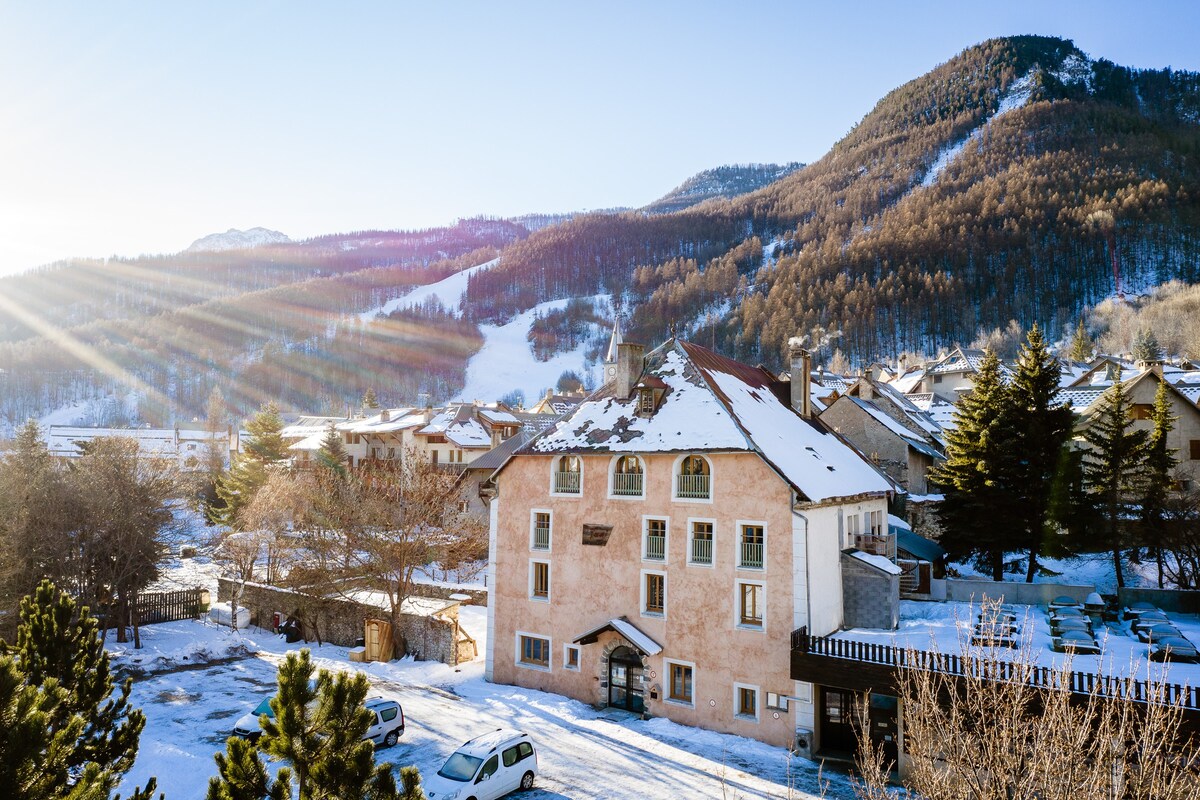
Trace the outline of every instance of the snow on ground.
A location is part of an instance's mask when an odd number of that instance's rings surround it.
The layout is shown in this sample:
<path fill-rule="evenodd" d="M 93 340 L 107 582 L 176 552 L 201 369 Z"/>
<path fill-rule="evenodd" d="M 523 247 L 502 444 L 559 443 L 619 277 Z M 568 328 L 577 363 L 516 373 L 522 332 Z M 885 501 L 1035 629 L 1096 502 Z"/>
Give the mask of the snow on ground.
<path fill-rule="evenodd" d="M 217 580 L 222 568 L 212 560 L 212 543 L 220 528 L 207 526 L 202 513 L 185 502 L 177 502 L 172 506 L 173 523 L 163 532 L 168 550 L 166 558 L 160 565 L 160 577 L 148 587 L 147 591 L 170 591 L 195 588 L 209 589 L 213 600 L 217 595 Z M 196 547 L 197 555 L 186 558 L 180 555 L 183 546 Z"/>
<path fill-rule="evenodd" d="M 521 795 L 532 800 L 637 797 L 800 798 L 819 793 L 817 765 L 753 740 L 678 725 L 663 719 L 644 720 L 622 712 L 599 710 L 559 695 L 484 682 L 482 658 L 456 669 L 436 662 L 349 663 L 346 648 L 311 645 L 314 660 L 320 668 L 363 671 L 372 681 L 373 691 L 400 701 L 406 714 L 406 731 L 397 747 L 379 751 L 378 758 L 400 766 L 414 763 L 425 774 L 432 774 L 461 742 L 497 727 L 514 727 L 529 732 L 537 744 L 540 772 L 535 791 Z M 135 679 L 132 701 L 148 715 L 138 757 L 120 792 L 126 793 L 153 774 L 170 800 L 193 800 L 204 797 L 208 777 L 216 773 L 212 755 L 221 749 L 236 720 L 275 690 L 276 667 L 286 652 L 301 648 L 256 628 L 242 635 L 201 621 L 148 626 L 144 631 L 148 652 L 180 654 L 178 665 Z M 484 645 L 486 608 L 463 607 L 463 626 Z M 826 771 L 829 798 L 851 798 L 854 794 L 845 775 Z M 207 666 L 196 664 L 196 653 L 231 653 L 244 646 L 246 655 Z M 115 661 L 120 666 L 131 665 L 136 655 L 122 650 Z"/>
<path fill-rule="evenodd" d="M 477 272 L 489 269 L 499 263 L 499 257 L 482 264 L 462 270 L 441 280 L 415 289 L 376 308 L 360 313 L 359 317 L 364 323 L 372 320 L 378 315 L 387 315 L 395 311 L 423 304 L 427 300 L 435 298 L 446 308 L 457 313 L 466 290 L 469 277 Z"/>
<path fill-rule="evenodd" d="M 952 163 L 969 143 L 979 141 L 988 125 L 1005 114 L 1026 104 L 1032 93 L 1035 73 L 1031 71 L 1013 82 L 1000 100 L 997 111 L 981 125 L 972 131 L 964 138 L 943 148 L 939 153 L 922 179 L 921 186 L 926 187 L 933 185 L 947 166 Z"/>
<path fill-rule="evenodd" d="M 1068 558 L 1058 559 L 1041 556 L 1038 562 L 1043 571 L 1034 577 L 1034 583 L 1052 583 L 1074 585 L 1092 585 L 1102 594 L 1116 594 L 1117 587 L 1111 553 L 1085 553 Z M 1123 570 L 1126 586 L 1142 588 L 1157 588 L 1157 567 L 1153 559 L 1145 558 L 1139 563 L 1134 563 L 1126 557 L 1123 563 Z M 986 575 L 967 563 L 957 562 L 950 565 L 961 577 L 990 579 L 990 573 Z M 1026 569 L 1025 560 L 1014 554 L 1010 554 L 1017 571 L 1009 575 L 1009 580 L 1024 581 Z"/>
<path fill-rule="evenodd" d="M 467 362 L 466 381 L 459 398 L 469 401 L 477 399 L 493 401 L 519 388 L 524 394 L 527 403 L 536 402 L 547 388 L 553 388 L 564 370 L 574 370 L 584 378 L 587 343 L 582 343 L 573 350 L 557 354 L 547 361 L 537 361 L 527 336 L 536 316 L 564 308 L 571 301 L 565 298 L 542 303 L 518 315 L 504 325 L 481 325 L 480 330 L 484 338 L 484 346 Z M 597 295 L 586 299 L 596 303 L 610 301 L 610 295 Z"/>

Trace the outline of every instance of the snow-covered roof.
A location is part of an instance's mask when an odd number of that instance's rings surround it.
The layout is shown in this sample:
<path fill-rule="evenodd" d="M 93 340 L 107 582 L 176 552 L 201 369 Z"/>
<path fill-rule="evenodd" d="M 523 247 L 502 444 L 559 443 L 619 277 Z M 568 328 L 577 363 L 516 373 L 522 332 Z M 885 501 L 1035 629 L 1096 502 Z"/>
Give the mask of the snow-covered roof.
<path fill-rule="evenodd" d="M 442 434 L 451 442 L 461 448 L 481 448 L 490 447 L 492 443 L 491 435 L 475 417 L 473 407 L 469 405 L 450 406 L 432 418 L 429 423 L 415 433 L 422 435 L 433 435 Z"/>
<path fill-rule="evenodd" d="M 307 451 L 317 451 L 321 449 L 326 434 L 325 430 L 320 432 L 309 435 L 289 446 L 288 450 Z"/>
<path fill-rule="evenodd" d="M 916 433 L 907 428 L 879 408 L 872 402 L 856 397 L 848 398 L 878 422 L 903 439 L 911 447 L 935 459 L 943 458 L 942 454 L 934 447 L 923 439 Z"/>
<path fill-rule="evenodd" d="M 601 633 L 611 630 L 618 633 L 646 655 L 651 656 L 656 655 L 662 652 L 662 647 L 656 642 L 623 617 L 611 619 L 596 627 L 580 635 L 573 640 L 576 643 L 588 643 Z"/>
<path fill-rule="evenodd" d="M 504 425 L 519 425 L 520 421 L 512 414 L 503 410 L 493 408 L 481 407 L 479 410 L 479 415 L 492 423 Z"/>
<path fill-rule="evenodd" d="M 914 368 L 895 378 L 888 383 L 898 391 L 904 394 L 908 394 L 914 391 L 919 385 L 921 381 L 926 375 L 926 370 L 922 368 Z"/>
<path fill-rule="evenodd" d="M 339 430 L 361 434 L 380 434 L 394 432 L 418 426 L 424 423 L 423 409 L 402 407 L 383 411 L 369 418 L 352 420 L 338 426 Z M 382 418 L 386 415 L 387 419 Z"/>
<path fill-rule="evenodd" d="M 82 454 L 78 443 L 106 437 L 118 437 L 136 440 L 140 453 L 144 456 L 162 457 L 175 456 L 183 449 L 212 441 L 226 441 L 229 436 L 227 431 L 212 432 L 194 429 L 106 428 L 78 426 L 52 425 L 47 428 L 43 437 L 49 451 L 56 456 L 74 456 Z"/>
<path fill-rule="evenodd" d="M 908 394 L 909 400 L 945 431 L 956 427 L 953 417 L 955 410 L 955 405 L 932 393 Z"/>
<path fill-rule="evenodd" d="M 636 398 L 625 399 L 612 396 L 610 383 L 519 451 L 528 453 L 744 451 L 757 453 L 803 496 L 813 502 L 849 496 L 893 491 L 896 487 L 861 454 L 817 420 L 801 418 L 776 392 L 784 392 L 786 385 L 765 369 L 742 364 L 694 344 L 671 339 L 646 357 L 646 372 L 660 379 L 667 387 L 657 408 L 651 415 L 638 415 Z"/>
<path fill-rule="evenodd" d="M 886 557 L 881 555 L 864 552 L 855 548 L 851 548 L 843 551 L 845 555 L 867 564 L 887 574 L 894 575 L 898 575 L 902 574 L 902 570 Z"/>

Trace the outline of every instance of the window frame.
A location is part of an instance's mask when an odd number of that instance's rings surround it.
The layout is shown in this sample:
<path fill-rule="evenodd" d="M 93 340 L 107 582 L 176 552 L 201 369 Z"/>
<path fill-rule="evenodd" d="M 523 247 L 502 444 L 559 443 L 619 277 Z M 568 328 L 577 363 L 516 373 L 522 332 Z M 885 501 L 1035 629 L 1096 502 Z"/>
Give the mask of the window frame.
<path fill-rule="evenodd" d="M 526 631 L 519 630 L 514 632 L 515 642 L 514 660 L 517 667 L 545 672 L 551 671 L 553 667 L 552 660 L 552 637 L 542 635 Z M 542 665 L 535 662 L 528 662 L 523 660 L 524 652 L 523 639 L 543 641 L 545 645 L 546 664 Z"/>
<path fill-rule="evenodd" d="M 657 619 L 665 619 L 668 608 L 668 594 L 667 573 L 663 570 L 644 569 L 639 572 L 640 594 L 639 610 L 642 617 Z M 662 611 L 657 611 L 648 610 L 647 602 L 648 598 L 648 583 L 651 576 L 662 578 Z"/>
<path fill-rule="evenodd" d="M 549 494 L 554 497 L 579 498 L 583 496 L 584 490 L 584 460 L 580 455 L 568 453 L 550 459 L 550 477 Z M 556 474 L 561 471 L 558 465 L 564 460 L 573 457 L 579 464 L 579 492 L 562 492 L 556 491 Z"/>
<path fill-rule="evenodd" d="M 716 520 L 711 518 L 697 518 L 689 517 L 687 521 L 687 565 L 710 569 L 714 568 L 716 563 L 717 549 L 716 533 L 717 529 Z M 694 552 L 695 530 L 695 523 L 706 523 L 711 526 L 710 537 L 710 561 L 706 563 L 693 560 Z"/>
<path fill-rule="evenodd" d="M 532 602 L 550 603 L 552 599 L 552 587 L 551 562 L 547 559 L 530 559 L 529 574 L 528 597 Z M 537 579 L 537 569 L 540 565 L 545 567 L 545 596 L 536 593 Z"/>
<path fill-rule="evenodd" d="M 553 538 L 554 514 L 552 509 L 544 508 L 530 508 L 529 548 L 530 552 L 543 553 L 551 553 L 553 548 Z M 537 518 L 539 514 L 546 514 L 548 517 L 548 543 L 546 548 L 539 548 L 535 546 L 537 523 Z"/>
<path fill-rule="evenodd" d="M 663 668 L 666 687 L 663 694 L 665 703 L 690 708 L 696 708 L 696 670 L 694 662 L 663 658 Z M 686 699 L 677 698 L 673 695 L 674 683 L 674 677 L 673 670 L 676 666 L 690 671 L 690 697 Z"/>
<path fill-rule="evenodd" d="M 715 491 L 715 467 L 712 459 L 700 453 L 693 452 L 681 455 L 674 462 L 672 470 L 672 479 L 671 494 L 673 502 L 707 504 L 713 504 Z M 679 478 L 682 474 L 683 465 L 688 458 L 700 458 L 707 464 L 708 470 L 707 475 L 709 479 L 708 496 L 704 498 L 694 497 L 684 497 L 679 494 Z"/>
<path fill-rule="evenodd" d="M 734 544 L 734 563 L 736 569 L 760 573 L 766 571 L 767 555 L 768 529 L 767 522 L 762 520 L 740 519 L 736 521 Z M 758 566 L 747 566 L 743 564 L 743 552 L 742 548 L 744 532 L 744 528 L 749 526 L 762 528 L 762 564 Z"/>
<path fill-rule="evenodd" d="M 734 625 L 737 629 L 756 632 L 766 632 L 766 617 L 767 595 L 766 582 L 762 580 L 739 580 L 735 580 L 734 595 Z M 758 587 L 758 605 L 761 616 L 759 625 L 745 621 L 743 603 L 744 595 L 742 589 L 747 586 Z"/>
<path fill-rule="evenodd" d="M 759 686 L 737 682 L 733 682 L 733 710 L 735 719 L 757 723 L 761 721 L 762 694 Z M 752 715 L 744 712 L 742 705 L 742 691 L 754 692 L 754 711 Z"/>
<path fill-rule="evenodd" d="M 670 533 L 670 518 L 657 515 L 642 515 L 641 560 L 648 563 L 659 564 L 666 564 L 669 559 Z M 648 556 L 649 550 L 650 522 L 663 522 L 663 558 L 652 558 Z"/>
<path fill-rule="evenodd" d="M 612 457 L 608 470 L 608 499 L 619 500 L 640 501 L 645 499 L 646 493 L 646 479 L 647 471 L 645 457 L 636 453 L 618 453 Z M 639 494 L 614 494 L 614 487 L 618 464 L 625 458 L 636 458 L 640 467 L 641 483 L 641 490 Z M 634 474 L 632 473 L 620 473 L 624 474 Z"/>
<path fill-rule="evenodd" d="M 562 668 L 566 670 L 577 671 L 581 671 L 581 647 L 576 644 L 568 643 L 563 645 L 563 651 Z M 572 665 L 570 656 L 573 652 L 575 655 L 575 663 Z"/>

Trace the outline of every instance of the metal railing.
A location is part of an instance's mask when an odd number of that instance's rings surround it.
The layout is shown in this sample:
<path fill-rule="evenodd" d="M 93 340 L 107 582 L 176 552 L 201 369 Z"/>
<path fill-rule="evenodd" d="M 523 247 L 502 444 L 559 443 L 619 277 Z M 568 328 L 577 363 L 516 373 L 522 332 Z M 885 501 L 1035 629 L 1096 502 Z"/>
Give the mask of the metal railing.
<path fill-rule="evenodd" d="M 711 537 L 705 538 L 696 537 L 692 539 L 691 556 L 691 563 L 698 564 L 712 564 L 713 552 L 713 541 Z"/>
<path fill-rule="evenodd" d="M 739 566 L 745 568 L 763 568 L 764 547 L 763 543 L 743 541 L 740 548 L 740 559 Z"/>
<path fill-rule="evenodd" d="M 554 473 L 554 492 L 562 494 L 577 494 L 580 492 L 581 480 L 581 472 L 571 472 L 559 471 Z"/>
<path fill-rule="evenodd" d="M 703 474 L 695 475 L 679 474 L 677 478 L 677 484 L 676 491 L 677 497 L 695 499 L 708 499 L 710 495 L 710 480 L 711 476 Z"/>
<path fill-rule="evenodd" d="M 860 533 L 853 536 L 854 547 L 864 552 L 883 556 L 891 560 L 896 559 L 896 537 L 891 534 L 882 534 Z"/>
<path fill-rule="evenodd" d="M 549 550 L 551 533 L 549 526 L 535 526 L 533 540 L 533 549 L 538 550 Z"/>
<path fill-rule="evenodd" d="M 650 560 L 665 560 L 666 540 L 666 536 L 661 534 L 646 534 L 645 559 Z"/>
<path fill-rule="evenodd" d="M 643 492 L 643 473 L 615 473 L 613 476 L 613 494 L 624 496 L 641 496 Z"/>

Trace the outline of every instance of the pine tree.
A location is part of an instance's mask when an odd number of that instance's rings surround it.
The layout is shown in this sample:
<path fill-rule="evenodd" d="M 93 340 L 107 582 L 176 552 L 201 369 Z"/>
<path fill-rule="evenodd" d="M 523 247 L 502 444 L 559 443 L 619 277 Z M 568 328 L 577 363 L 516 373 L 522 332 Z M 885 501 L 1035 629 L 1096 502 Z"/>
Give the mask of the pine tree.
<path fill-rule="evenodd" d="M 362 407 L 365 409 L 377 409 L 381 407 L 378 401 L 373 387 L 369 387 L 366 391 L 362 399 Z"/>
<path fill-rule="evenodd" d="M 1038 326 L 1034 325 L 1021 349 L 1010 391 L 1015 423 L 1013 430 L 1016 455 L 1013 483 L 1019 497 L 1015 517 L 1019 519 L 1024 548 L 1029 552 L 1026 580 L 1031 583 L 1037 571 L 1037 559 L 1049 537 L 1051 493 L 1056 472 L 1060 464 L 1063 450 L 1072 432 L 1073 414 L 1067 406 L 1055 403 L 1061 377 L 1060 364 L 1050 353 L 1046 342 Z"/>
<path fill-rule="evenodd" d="M 1111 550 L 1117 586 L 1124 587 L 1122 553 L 1124 542 L 1120 532 L 1121 521 L 1128 515 L 1146 457 L 1147 432 L 1133 428 L 1129 399 L 1122 382 L 1118 380 L 1106 394 L 1093 418 L 1083 432 L 1083 437 L 1088 446 L 1083 458 L 1084 477 L 1090 496 L 1104 520 L 1099 544 Z"/>
<path fill-rule="evenodd" d="M 1080 318 L 1071 342 L 1067 356 L 1070 360 L 1078 362 L 1088 362 L 1093 358 L 1095 351 L 1095 345 L 1087 331 L 1082 318 Z"/>
<path fill-rule="evenodd" d="M 214 754 L 219 774 L 210 779 L 206 800 L 291 800 L 291 770 L 285 766 L 280 769 L 276 778 L 272 780 L 256 746 L 247 740 L 235 736 L 228 739 L 226 744 L 227 752 Z"/>
<path fill-rule="evenodd" d="M 53 727 L 61 729 L 72 716 L 79 715 L 87 724 L 85 735 L 76 742 L 68 763 L 75 768 L 93 760 L 120 775 L 129 770 L 137 754 L 139 738 L 145 724 L 145 715 L 128 704 L 133 679 L 126 679 L 114 698 L 115 683 L 110 671 L 109 658 L 98 631 L 98 622 L 67 593 L 59 590 L 48 580 L 43 580 L 34 593 L 22 600 L 15 649 L 18 667 L 29 684 L 38 686 L 53 678 L 66 694 L 54 713 Z"/>
<path fill-rule="evenodd" d="M 1162 349 L 1153 331 L 1148 329 L 1139 329 L 1133 342 L 1132 355 L 1135 361 L 1154 363 L 1163 359 Z"/>
<path fill-rule="evenodd" d="M 1020 546 L 1017 521 L 1012 518 L 1011 511 L 1016 505 L 1018 493 L 1013 485 L 1015 450 L 1015 423 L 1010 392 L 1002 380 L 999 359 L 989 349 L 975 377 L 973 391 L 960 401 L 954 416 L 956 426 L 947 432 L 947 460 L 930 471 L 930 479 L 944 491 L 945 497 L 939 505 L 937 513 L 944 532 L 940 541 L 953 559 L 971 557 L 976 564 L 990 572 L 994 580 L 1003 580 L 1003 552 Z"/>
<path fill-rule="evenodd" d="M 1158 587 L 1162 589 L 1164 582 L 1163 548 L 1165 543 L 1169 501 L 1176 483 L 1175 472 L 1179 462 L 1175 449 L 1169 447 L 1168 438 L 1178 418 L 1172 414 L 1167 382 L 1159 376 L 1151 418 L 1153 426 L 1147 441 L 1145 462 L 1141 480 L 1140 516 L 1145 528 L 1145 538 L 1154 552 L 1157 566 Z"/>
<path fill-rule="evenodd" d="M 336 477 L 345 478 L 349 473 L 347 467 L 349 456 L 343 444 L 342 436 L 331 421 L 327 427 L 326 433 L 322 441 L 321 446 L 317 453 L 317 462 L 323 467 L 333 473 Z"/>
<path fill-rule="evenodd" d="M 217 494 L 224 507 L 212 510 L 211 521 L 238 528 L 238 512 L 250 502 L 257 491 L 266 481 L 268 467 L 283 462 L 287 457 L 286 446 L 282 437 L 283 422 L 274 403 L 267 403 L 247 424 L 248 438 L 244 447 L 245 452 L 238 455 L 231 469 L 218 481 Z"/>

